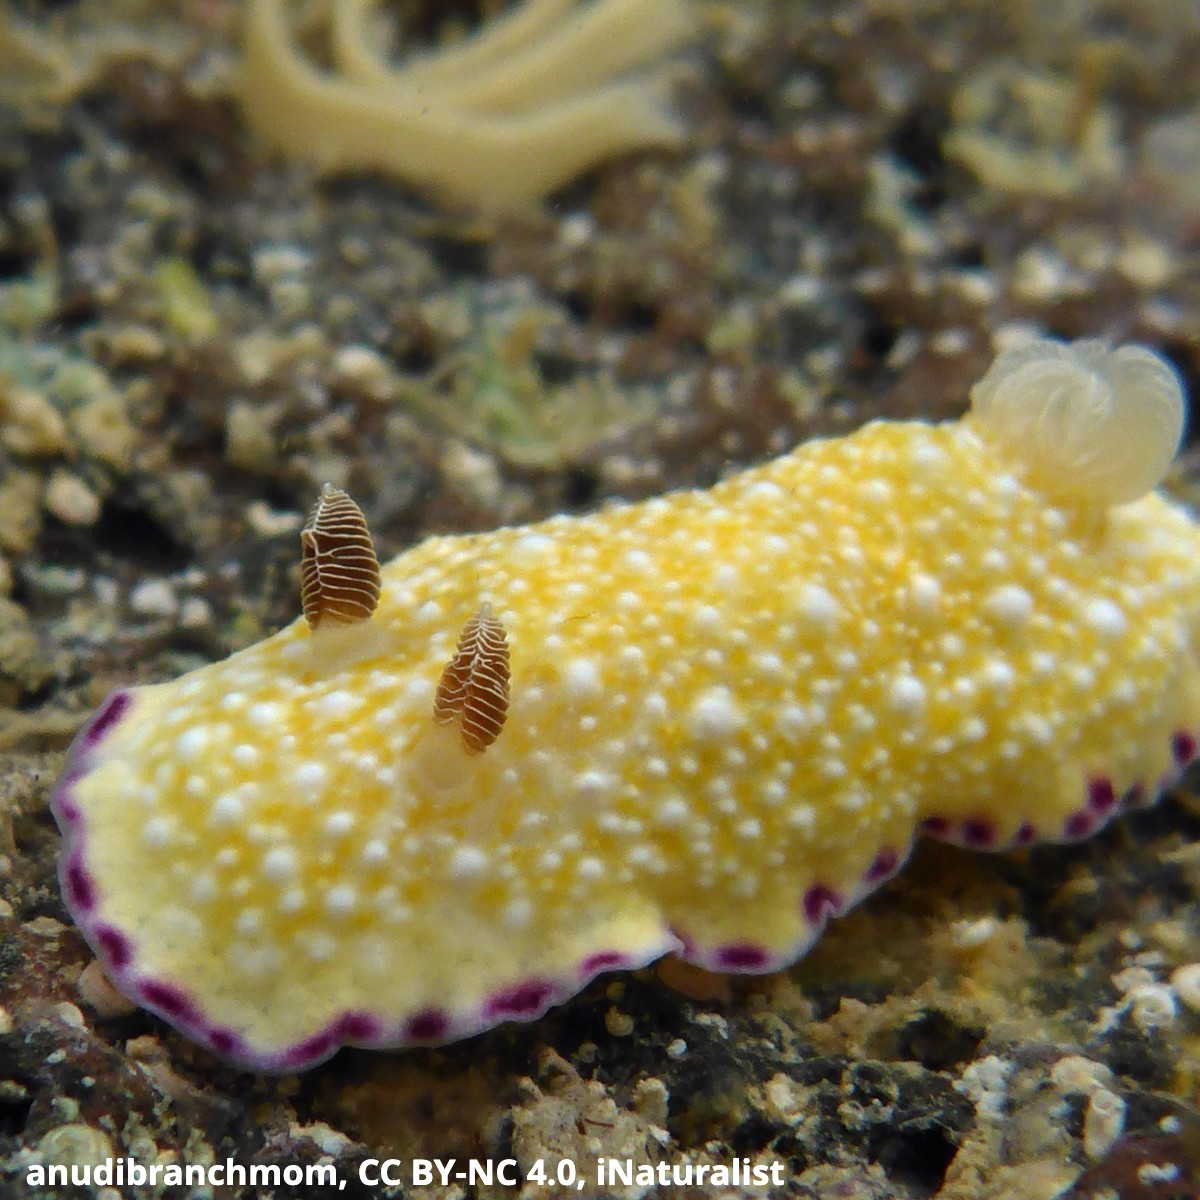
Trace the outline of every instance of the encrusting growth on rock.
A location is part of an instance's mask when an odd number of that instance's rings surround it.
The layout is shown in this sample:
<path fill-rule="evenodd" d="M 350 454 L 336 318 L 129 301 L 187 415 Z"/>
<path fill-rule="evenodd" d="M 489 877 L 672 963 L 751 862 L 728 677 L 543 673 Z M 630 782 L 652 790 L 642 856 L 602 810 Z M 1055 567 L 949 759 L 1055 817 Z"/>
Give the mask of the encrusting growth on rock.
<path fill-rule="evenodd" d="M 606 159 L 638 149 L 679 144 L 683 130 L 667 105 L 672 73 L 659 61 L 696 37 L 696 24 L 687 0 L 596 0 L 581 6 L 570 0 L 525 0 L 460 43 L 393 68 L 378 50 L 379 39 L 366 30 L 375 0 L 340 0 L 330 6 L 330 51 L 336 74 L 320 72 L 302 58 L 289 36 L 282 0 L 249 0 L 239 92 L 246 121 L 269 146 L 326 174 L 374 169 L 391 174 L 450 203 L 494 211 L 522 209 Z"/>
<path fill-rule="evenodd" d="M 453 657 L 444 670 L 434 700 L 434 719 L 440 724 L 458 724 L 463 746 L 467 754 L 479 754 L 495 741 L 504 725 L 508 713 L 510 672 L 509 653 L 504 626 L 493 616 L 490 604 L 484 603 L 478 612 L 465 626 Z"/>
<path fill-rule="evenodd" d="M 352 625 L 369 619 L 378 605 L 381 587 L 380 569 L 364 514 L 348 494 L 326 482 L 302 529 L 301 594 L 303 612 L 309 626 L 314 632 L 324 625 Z"/>
<path fill-rule="evenodd" d="M 848 436 L 815 441 L 704 490 L 469 536 L 429 538 L 384 566 L 378 610 L 370 621 L 328 632 L 297 622 L 261 643 L 167 684 L 116 691 L 77 737 L 52 803 L 65 837 L 59 875 L 69 909 L 117 987 L 207 1047 L 260 1070 L 311 1067 L 345 1043 L 384 1046 L 457 1040 L 508 1019 L 534 1019 L 601 972 L 645 964 L 670 951 L 709 971 L 776 971 L 807 951 L 828 923 L 898 872 L 922 833 L 983 849 L 1080 838 L 1159 794 L 1196 755 L 1200 716 L 1200 523 L 1153 489 L 1178 445 L 1184 398 L 1171 366 L 1152 351 L 1041 341 L 1000 357 L 972 394 L 972 411 L 958 422 L 876 421 Z M 502 709 L 505 641 L 515 649 L 508 721 L 482 754 Z"/>

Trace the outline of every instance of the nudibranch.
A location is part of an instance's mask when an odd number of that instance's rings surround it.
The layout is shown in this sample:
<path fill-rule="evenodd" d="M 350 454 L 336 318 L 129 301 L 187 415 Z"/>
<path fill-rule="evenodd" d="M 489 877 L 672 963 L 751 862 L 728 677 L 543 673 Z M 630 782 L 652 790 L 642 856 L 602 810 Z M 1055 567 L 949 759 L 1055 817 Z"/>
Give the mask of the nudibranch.
<path fill-rule="evenodd" d="M 297 622 L 261 643 L 170 683 L 115 692 L 79 734 L 53 800 L 64 838 L 60 875 L 66 903 L 116 986 L 196 1040 L 238 1063 L 277 1072 L 310 1067 L 346 1043 L 377 1047 L 456 1040 L 508 1019 L 533 1019 L 602 972 L 645 964 L 670 951 L 711 970 L 766 972 L 794 962 L 828 923 L 898 870 L 920 832 L 990 849 L 1089 835 L 1124 807 L 1148 802 L 1196 753 L 1200 713 L 1200 524 L 1154 490 L 1180 444 L 1185 400 L 1173 369 L 1149 349 L 1041 340 L 1000 356 L 973 391 L 971 411 L 957 423 L 873 422 L 848 437 L 815 441 L 710 488 L 489 533 L 428 539 L 383 567 L 378 609 L 341 624 Z M 438 693 L 473 678 L 496 687 L 503 676 L 503 711 L 489 741 L 464 742 L 461 699 L 438 717 Z"/>

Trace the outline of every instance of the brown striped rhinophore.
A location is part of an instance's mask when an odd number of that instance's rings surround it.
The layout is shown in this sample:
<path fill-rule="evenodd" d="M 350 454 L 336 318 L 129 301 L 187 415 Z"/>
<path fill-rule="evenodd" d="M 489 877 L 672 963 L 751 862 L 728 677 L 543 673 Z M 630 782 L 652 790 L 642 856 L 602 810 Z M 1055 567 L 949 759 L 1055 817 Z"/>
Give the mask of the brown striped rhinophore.
<path fill-rule="evenodd" d="M 380 569 L 364 514 L 350 495 L 326 482 L 302 529 L 301 597 L 304 614 L 311 629 L 315 631 L 323 625 L 350 625 L 369 619 L 378 605 L 381 590 Z"/>
<path fill-rule="evenodd" d="M 506 719 L 509 700 L 510 662 L 505 628 L 493 615 L 490 604 L 485 602 L 463 629 L 453 657 L 442 674 L 434 701 L 434 719 L 440 724 L 458 723 L 464 749 L 469 754 L 481 753 L 497 739 Z"/>

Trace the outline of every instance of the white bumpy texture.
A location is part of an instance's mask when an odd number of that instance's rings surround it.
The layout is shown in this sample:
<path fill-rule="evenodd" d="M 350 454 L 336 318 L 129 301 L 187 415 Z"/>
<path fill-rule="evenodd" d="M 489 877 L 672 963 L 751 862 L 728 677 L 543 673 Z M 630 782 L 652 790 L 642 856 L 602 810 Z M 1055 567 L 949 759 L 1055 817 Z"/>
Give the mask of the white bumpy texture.
<path fill-rule="evenodd" d="M 1132 502 L 1157 487 L 1179 448 L 1184 428 L 1185 404 L 1182 384 L 1174 369 L 1162 356 L 1143 346 L 1128 345 L 1113 349 L 1098 338 L 1066 343 L 1039 337 L 1000 354 L 970 393 L 973 421 L 982 434 L 1024 463 L 1040 488 L 1065 499 L 1108 506 Z"/>

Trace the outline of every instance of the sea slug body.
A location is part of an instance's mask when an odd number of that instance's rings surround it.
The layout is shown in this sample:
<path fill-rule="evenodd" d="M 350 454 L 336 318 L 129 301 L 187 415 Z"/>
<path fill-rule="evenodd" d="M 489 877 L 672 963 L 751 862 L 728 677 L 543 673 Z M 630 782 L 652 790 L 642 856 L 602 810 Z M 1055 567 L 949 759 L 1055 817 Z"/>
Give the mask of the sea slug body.
<path fill-rule="evenodd" d="M 312 630 L 302 619 L 262 643 L 170 683 L 116 692 L 78 736 L 53 801 L 64 838 L 60 875 L 68 906 L 117 987 L 197 1040 L 236 1061 L 269 1071 L 307 1068 L 347 1043 L 376 1046 L 447 1042 L 512 1018 L 532 1020 L 600 972 L 647 963 L 670 950 L 713 970 L 772 971 L 797 959 L 827 923 L 899 870 L 918 831 L 984 848 L 1079 838 L 1154 795 L 1196 754 L 1200 714 L 1200 525 L 1153 490 L 1182 436 L 1183 395 L 1171 368 L 1150 350 L 1040 341 L 1000 358 L 973 392 L 974 410 L 957 423 L 876 422 L 845 438 L 816 441 L 709 489 L 488 534 L 430 538 L 383 567 L 379 607 L 369 619 Z M 507 721 L 483 752 L 469 754 L 458 727 L 434 719 L 439 682 L 458 653 L 484 654 L 471 619 L 506 633 Z"/>

